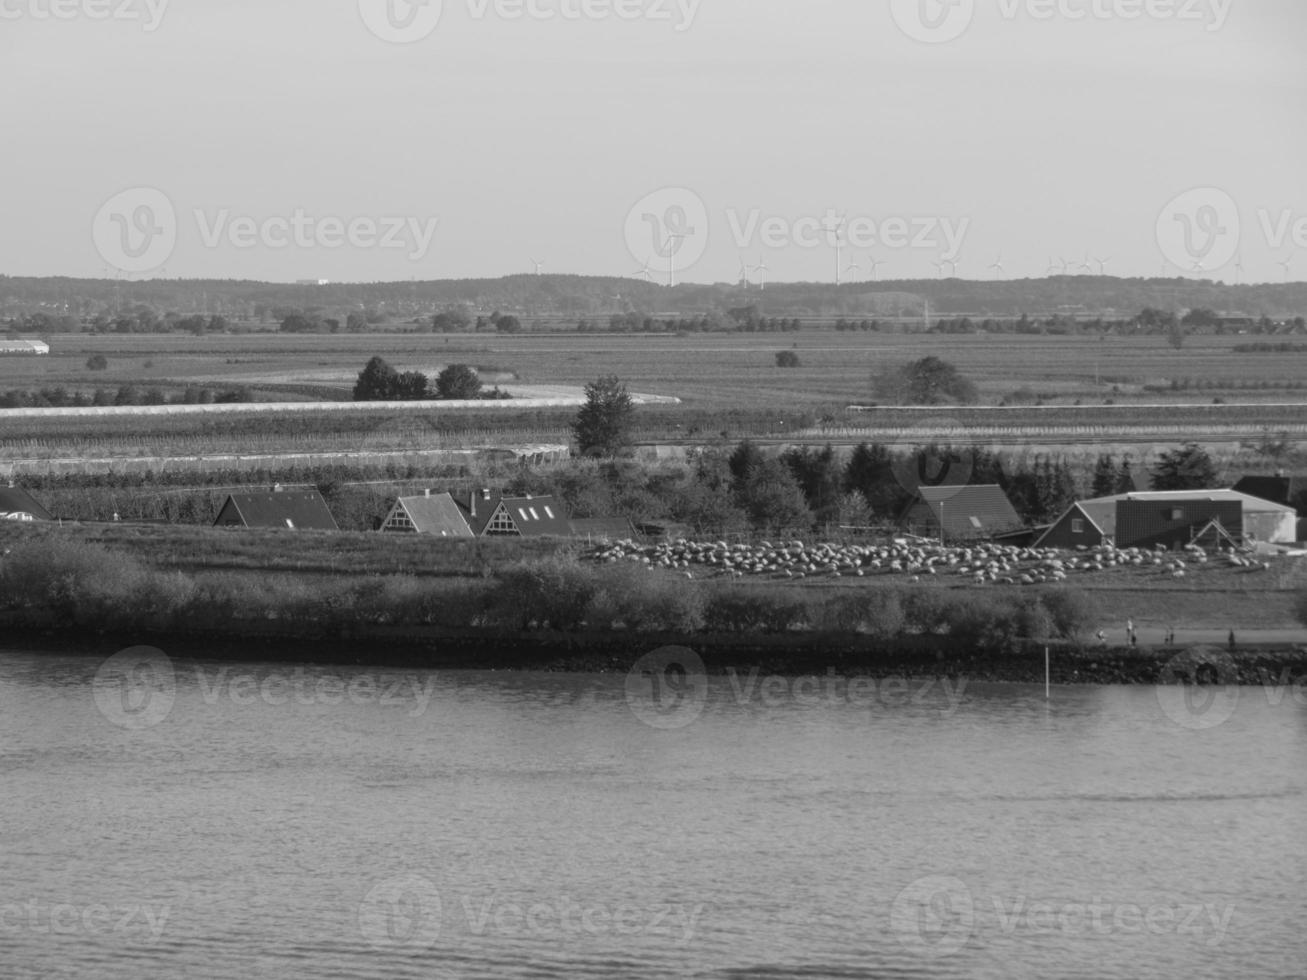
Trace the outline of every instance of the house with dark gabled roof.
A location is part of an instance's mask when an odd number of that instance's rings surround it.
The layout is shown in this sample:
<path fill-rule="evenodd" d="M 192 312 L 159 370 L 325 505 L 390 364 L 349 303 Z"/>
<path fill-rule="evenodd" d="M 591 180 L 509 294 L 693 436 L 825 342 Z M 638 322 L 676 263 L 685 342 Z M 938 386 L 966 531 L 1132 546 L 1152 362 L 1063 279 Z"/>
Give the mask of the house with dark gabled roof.
<path fill-rule="evenodd" d="M 338 531 L 338 525 L 318 490 L 274 490 L 265 492 L 246 492 L 229 495 L 219 513 L 214 526 L 301 530 L 317 530 Z"/>
<path fill-rule="evenodd" d="M 7 486 L 0 486 L 0 521 L 28 522 L 53 520 L 52 515 L 27 492 L 11 484 Z"/>
<path fill-rule="evenodd" d="M 946 540 L 978 540 L 1021 528 L 1024 524 L 1000 486 L 996 485 L 967 485 L 963 486 L 921 486 L 914 501 L 904 513 L 903 523 L 915 532 L 932 537 L 942 534 Z"/>
<path fill-rule="evenodd" d="M 428 489 L 423 496 L 400 497 L 382 524 L 381 531 L 389 532 L 428 534 L 439 537 L 461 539 L 471 539 L 475 537 L 460 507 L 450 493 L 432 494 Z"/>
<path fill-rule="evenodd" d="M 469 494 L 467 500 L 456 500 L 472 533 L 476 536 L 570 537 L 572 533 L 571 525 L 560 502 L 551 496 L 511 498 L 495 494 L 488 490 L 478 490 Z"/>

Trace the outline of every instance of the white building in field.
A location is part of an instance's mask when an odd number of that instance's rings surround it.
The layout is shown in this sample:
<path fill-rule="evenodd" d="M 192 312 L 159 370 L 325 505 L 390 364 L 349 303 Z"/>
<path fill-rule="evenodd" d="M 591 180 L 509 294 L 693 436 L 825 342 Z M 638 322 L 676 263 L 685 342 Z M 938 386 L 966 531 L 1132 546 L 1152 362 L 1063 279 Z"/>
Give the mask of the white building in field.
<path fill-rule="evenodd" d="M 0 355 L 48 355 L 50 350 L 49 345 L 43 341 L 22 339 L 0 338 Z"/>

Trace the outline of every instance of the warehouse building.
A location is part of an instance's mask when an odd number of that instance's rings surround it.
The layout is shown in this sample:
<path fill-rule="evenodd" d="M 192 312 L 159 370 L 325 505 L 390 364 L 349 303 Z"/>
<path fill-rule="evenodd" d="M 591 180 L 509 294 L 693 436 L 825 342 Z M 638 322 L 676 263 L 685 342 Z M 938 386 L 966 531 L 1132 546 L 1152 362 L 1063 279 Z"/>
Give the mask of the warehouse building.
<path fill-rule="evenodd" d="M 11 338 L 0 338 L 0 355 L 48 355 L 50 351 L 49 345 L 43 341 Z"/>
<path fill-rule="evenodd" d="M 1142 547 L 1182 547 L 1191 543 L 1215 521 L 1233 539 L 1245 543 L 1293 544 L 1297 539 L 1297 521 L 1295 509 L 1232 490 L 1199 490 L 1130 493 L 1077 502 L 1039 539 L 1037 546 L 1068 549 L 1112 544 L 1119 548 Z"/>

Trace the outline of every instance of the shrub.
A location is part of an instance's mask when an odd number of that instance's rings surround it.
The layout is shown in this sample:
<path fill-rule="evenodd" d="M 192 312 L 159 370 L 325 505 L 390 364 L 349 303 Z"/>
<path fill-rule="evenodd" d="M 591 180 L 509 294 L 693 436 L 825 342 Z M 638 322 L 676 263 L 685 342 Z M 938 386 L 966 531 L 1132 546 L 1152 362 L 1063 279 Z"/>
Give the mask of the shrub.
<path fill-rule="evenodd" d="M 95 354 L 88 358 L 86 362 L 86 368 L 91 371 L 105 371 L 108 367 L 108 361 L 104 354 Z"/>
<path fill-rule="evenodd" d="M 524 630 L 534 627 L 543 629 L 566 630 L 577 629 L 584 623 L 587 610 L 598 589 L 591 572 L 565 557 L 519 564 L 501 573 L 492 614 L 497 623 Z"/>
<path fill-rule="evenodd" d="M 709 596 L 705 603 L 703 616 L 705 629 L 711 632 L 745 632 L 762 630 L 767 612 L 765 600 L 758 593 L 736 589 L 718 591 Z"/>
<path fill-rule="evenodd" d="M 1045 591 L 1040 598 L 1051 619 L 1052 629 L 1057 637 L 1078 641 L 1083 640 L 1098 621 L 1099 615 L 1098 605 L 1090 595 L 1082 590 L 1069 588 L 1058 588 Z"/>
<path fill-rule="evenodd" d="M 664 632 L 693 632 L 701 627 L 703 620 L 703 592 L 687 581 L 661 573 L 648 571 L 644 565 L 621 564 L 605 569 L 601 584 L 592 601 L 587 614 L 587 622 L 595 628 L 610 629 L 620 624 L 627 629 Z"/>
<path fill-rule="evenodd" d="M 796 368 L 800 367 L 800 359 L 798 354 L 791 350 L 777 352 L 775 357 L 776 365 L 781 368 Z"/>
<path fill-rule="evenodd" d="M 853 632 L 866 633 L 880 639 L 888 639 L 898 636 L 903 630 L 905 623 L 904 613 L 897 591 L 878 590 L 853 592 L 831 597 L 820 609 L 818 619 L 822 628 L 842 632 Z"/>

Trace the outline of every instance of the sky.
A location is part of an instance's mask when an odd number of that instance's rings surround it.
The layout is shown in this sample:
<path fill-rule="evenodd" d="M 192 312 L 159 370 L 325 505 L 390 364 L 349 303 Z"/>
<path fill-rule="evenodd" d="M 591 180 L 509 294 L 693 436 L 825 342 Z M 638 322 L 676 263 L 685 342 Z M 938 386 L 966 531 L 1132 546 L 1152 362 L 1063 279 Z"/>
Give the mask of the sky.
<path fill-rule="evenodd" d="M 1056 272 L 1276 281 L 1307 279 L 1307 5 L 1298 0 L 417 0 L 0 0 L 0 131 L 8 138 L 0 167 L 0 274 L 357 281 L 490 277 L 537 271 L 703 282 L 770 281 L 1037 277 Z"/>

